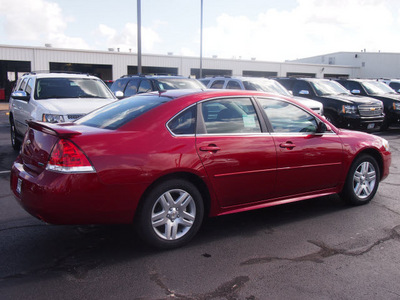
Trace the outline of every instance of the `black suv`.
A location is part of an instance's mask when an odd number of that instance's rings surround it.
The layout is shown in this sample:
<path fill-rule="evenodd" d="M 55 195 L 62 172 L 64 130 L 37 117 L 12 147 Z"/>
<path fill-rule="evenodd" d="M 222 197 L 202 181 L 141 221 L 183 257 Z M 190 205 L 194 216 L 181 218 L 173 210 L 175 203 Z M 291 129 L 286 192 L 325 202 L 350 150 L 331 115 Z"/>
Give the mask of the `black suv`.
<path fill-rule="evenodd" d="M 160 91 L 174 89 L 205 89 L 204 85 L 195 79 L 185 77 L 181 76 L 153 75 L 124 75 L 113 83 L 111 87 L 111 91 L 120 99 L 132 96 L 140 93 L 144 93 L 154 91 Z"/>
<path fill-rule="evenodd" d="M 326 79 L 304 78 L 275 78 L 279 82 L 296 96 L 304 97 L 318 101 L 322 103 L 324 107 L 324 114 L 327 120 L 337 127 L 360 130 L 367 130 L 380 129 L 384 119 L 383 106 L 382 102 L 370 97 L 362 97 L 353 95 L 341 85 L 335 81 Z"/>
<path fill-rule="evenodd" d="M 385 119 L 382 125 L 382 130 L 387 129 L 390 124 L 396 123 L 400 123 L 400 95 L 396 93 L 393 89 L 384 83 L 376 80 L 366 79 L 340 79 L 336 81 L 341 84 L 353 94 L 372 97 L 379 100 L 383 102 L 384 106 Z"/>

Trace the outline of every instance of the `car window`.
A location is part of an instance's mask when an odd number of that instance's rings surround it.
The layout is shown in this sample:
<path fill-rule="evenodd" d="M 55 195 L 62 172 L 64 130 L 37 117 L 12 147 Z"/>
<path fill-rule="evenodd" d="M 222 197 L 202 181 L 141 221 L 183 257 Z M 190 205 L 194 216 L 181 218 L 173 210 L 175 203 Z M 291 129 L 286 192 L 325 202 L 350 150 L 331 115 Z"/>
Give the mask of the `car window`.
<path fill-rule="evenodd" d="M 20 86 L 18 90 L 20 91 L 24 91 L 28 78 L 24 78 L 26 79 L 23 79 L 23 81 Z"/>
<path fill-rule="evenodd" d="M 210 88 L 213 89 L 222 89 L 225 81 L 223 80 L 216 80 L 211 84 Z"/>
<path fill-rule="evenodd" d="M 293 87 L 293 95 L 298 96 L 300 95 L 300 91 L 309 91 L 307 92 L 311 93 L 311 89 L 308 83 L 304 81 L 296 81 Z"/>
<path fill-rule="evenodd" d="M 241 87 L 239 83 L 240 82 L 238 82 L 234 80 L 229 80 L 227 84 L 226 89 L 241 89 Z"/>
<path fill-rule="evenodd" d="M 138 90 L 138 93 L 145 93 L 150 92 L 152 91 L 151 82 L 149 80 L 145 79 L 143 79 L 140 83 Z"/>
<path fill-rule="evenodd" d="M 164 97 L 157 95 L 148 94 L 144 95 L 139 95 L 134 97 L 128 98 L 112 103 L 90 113 L 75 121 L 75 123 L 93 127 L 108 129 L 116 129 L 130 121 L 145 113 L 158 106 L 171 100 L 171 98 Z"/>
<path fill-rule="evenodd" d="M 34 79 L 30 78 L 27 83 L 25 90 L 25 92 L 28 94 L 26 95 L 31 95 L 33 88 L 33 80 Z"/>
<path fill-rule="evenodd" d="M 252 102 L 249 98 L 242 98 L 238 99 L 221 99 L 209 101 L 202 103 L 202 108 L 203 120 L 205 125 L 206 133 L 211 134 L 249 133 L 261 132 L 260 124 Z"/>
<path fill-rule="evenodd" d="M 194 134 L 195 134 L 196 114 L 196 106 L 192 106 L 191 108 L 187 109 L 178 115 L 169 122 L 167 126 L 175 135 Z"/>
<path fill-rule="evenodd" d="M 357 90 L 362 91 L 362 88 L 360 83 L 352 81 L 346 81 L 345 83 L 344 81 L 344 86 L 350 91 L 352 91 Z"/>
<path fill-rule="evenodd" d="M 127 86 L 128 79 L 118 79 L 113 83 L 111 87 L 111 91 L 114 93 L 118 91 L 120 91 L 124 92 L 125 88 L 126 84 Z"/>
<path fill-rule="evenodd" d="M 389 85 L 390 87 L 396 91 L 399 91 L 400 87 L 400 83 L 396 82 L 391 82 Z"/>
<path fill-rule="evenodd" d="M 298 107 L 288 102 L 279 100 L 271 99 L 259 99 L 259 101 L 262 106 L 272 126 L 274 132 L 283 133 L 291 133 L 312 132 L 316 132 L 317 128 L 317 122 L 314 116 L 305 111 Z"/>
<path fill-rule="evenodd" d="M 200 79 L 199 81 L 207 87 L 207 86 L 210 81 L 209 79 Z"/>
<path fill-rule="evenodd" d="M 45 99 L 54 98 L 100 98 L 109 99 L 113 98 L 110 92 L 106 86 L 102 81 L 96 79 L 86 78 L 41 78 L 36 80 L 35 99 L 41 100 Z"/>
<path fill-rule="evenodd" d="M 135 79 L 130 80 L 127 85 L 124 92 L 124 97 L 128 97 L 137 94 L 137 90 L 139 81 L 140 80 L 135 78 Z"/>
<path fill-rule="evenodd" d="M 158 88 L 158 90 L 162 90 L 181 89 L 203 89 L 204 87 L 203 85 L 196 80 L 187 78 L 161 78 L 154 81 Z"/>

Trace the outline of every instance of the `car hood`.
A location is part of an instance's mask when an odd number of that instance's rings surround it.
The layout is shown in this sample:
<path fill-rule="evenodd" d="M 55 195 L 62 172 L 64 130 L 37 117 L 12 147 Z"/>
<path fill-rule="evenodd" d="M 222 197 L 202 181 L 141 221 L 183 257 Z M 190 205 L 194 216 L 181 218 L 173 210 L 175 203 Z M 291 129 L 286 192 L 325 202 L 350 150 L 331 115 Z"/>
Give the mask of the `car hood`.
<path fill-rule="evenodd" d="M 309 99 L 301 97 L 292 97 L 296 100 L 302 103 L 308 107 L 321 107 L 323 106 L 321 102 L 314 100 Z"/>
<path fill-rule="evenodd" d="M 61 99 L 54 99 L 38 100 L 37 102 L 41 105 L 43 110 L 47 112 L 66 115 L 67 114 L 73 114 L 77 113 L 81 114 L 85 114 L 98 108 L 113 102 L 117 100 L 113 99 L 109 99 L 89 98 L 63 98 Z"/>
<path fill-rule="evenodd" d="M 381 102 L 380 101 L 370 97 L 361 96 L 351 95 L 331 95 L 327 96 L 320 97 L 322 98 L 327 98 L 336 100 L 349 103 L 350 104 L 354 103 L 361 104 L 381 104 Z"/>
<path fill-rule="evenodd" d="M 370 97 L 376 97 L 383 98 L 391 100 L 400 101 L 400 95 L 398 94 L 393 94 L 387 93 L 389 94 L 380 94 L 370 95 Z"/>

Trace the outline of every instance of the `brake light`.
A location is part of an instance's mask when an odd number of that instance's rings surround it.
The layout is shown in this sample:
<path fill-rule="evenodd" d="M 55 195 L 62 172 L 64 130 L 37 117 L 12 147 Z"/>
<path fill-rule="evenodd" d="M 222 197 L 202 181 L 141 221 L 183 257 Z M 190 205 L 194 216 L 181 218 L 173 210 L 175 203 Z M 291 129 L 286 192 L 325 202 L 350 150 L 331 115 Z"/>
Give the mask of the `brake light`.
<path fill-rule="evenodd" d="M 95 172 L 95 170 L 84 153 L 73 142 L 64 139 L 60 139 L 54 147 L 50 155 L 50 158 L 46 167 L 47 171 L 48 170 L 65 173 L 93 172 Z"/>

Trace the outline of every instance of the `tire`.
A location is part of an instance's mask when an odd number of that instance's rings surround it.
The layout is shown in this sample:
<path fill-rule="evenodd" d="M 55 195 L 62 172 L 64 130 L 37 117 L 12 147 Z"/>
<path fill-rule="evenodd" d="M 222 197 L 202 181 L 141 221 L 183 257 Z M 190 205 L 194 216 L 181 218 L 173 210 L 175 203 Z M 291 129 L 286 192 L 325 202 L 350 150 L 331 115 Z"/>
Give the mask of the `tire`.
<path fill-rule="evenodd" d="M 138 212 L 136 220 L 136 227 L 141 238 L 151 245 L 163 249 L 170 249 L 182 246 L 190 241 L 195 235 L 199 229 L 202 223 L 204 214 L 204 206 L 202 196 L 196 187 L 191 183 L 187 181 L 179 179 L 173 179 L 161 183 L 151 190 L 149 194 L 145 197 L 141 207 Z"/>
<path fill-rule="evenodd" d="M 10 121 L 10 130 L 11 144 L 14 150 L 19 150 L 21 146 L 21 142 L 20 142 L 18 134 L 16 131 L 16 130 L 13 118 L 11 116 Z"/>
<path fill-rule="evenodd" d="M 389 127 L 389 122 L 387 118 L 388 117 L 385 117 L 382 123 L 382 125 L 381 125 L 379 130 L 382 131 L 386 131 Z"/>
<path fill-rule="evenodd" d="M 356 158 L 351 167 L 348 174 L 342 193 L 342 197 L 348 204 L 357 206 L 369 203 L 375 195 L 379 185 L 380 177 L 380 171 L 378 165 L 376 161 L 372 156 L 364 154 Z"/>

